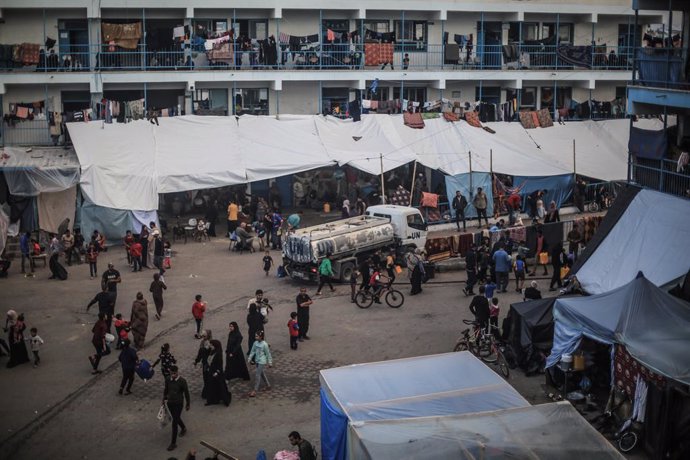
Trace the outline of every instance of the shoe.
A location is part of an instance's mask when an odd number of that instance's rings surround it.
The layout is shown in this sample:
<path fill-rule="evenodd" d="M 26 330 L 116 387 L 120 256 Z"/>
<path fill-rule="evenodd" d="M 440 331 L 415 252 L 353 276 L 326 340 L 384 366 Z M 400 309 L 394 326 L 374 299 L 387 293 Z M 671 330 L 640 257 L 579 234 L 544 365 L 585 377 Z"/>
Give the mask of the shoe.
<path fill-rule="evenodd" d="M 505 289 L 501 290 L 501 293 L 506 293 L 507 291 L 508 290 Z"/>
<path fill-rule="evenodd" d="M 298 342 L 303 342 L 304 341 L 301 337 L 300 339 L 299 337 Z"/>
<path fill-rule="evenodd" d="M 95 362 L 93 357 L 91 356 L 88 357 L 88 358 L 91 365 L 94 370 L 96 370 L 95 367 Z"/>
<path fill-rule="evenodd" d="M 123 388 L 119 389 L 118 394 L 121 395 L 123 394 L 123 389 L 121 389 Z"/>
<path fill-rule="evenodd" d="M 170 444 L 167 448 L 168 451 L 170 451 L 174 450 L 177 446 L 177 445 L 173 443 L 174 444 Z"/>
<path fill-rule="evenodd" d="M 314 295 L 319 296 L 321 295 L 321 292 L 318 292 Z"/>
<path fill-rule="evenodd" d="M 303 338 L 305 340 L 310 340 L 310 337 L 309 337 L 305 335 Z"/>
<path fill-rule="evenodd" d="M 180 431 L 179 435 L 180 437 L 184 437 L 187 432 L 187 430 L 188 429 L 184 428 Z"/>
<path fill-rule="evenodd" d="M 521 292 L 521 289 L 517 288 L 514 290 L 519 293 Z"/>
<path fill-rule="evenodd" d="M 463 288 L 462 291 L 463 292 L 465 296 L 468 296 L 469 295 L 468 292 L 466 288 Z"/>
<path fill-rule="evenodd" d="M 160 317 L 160 315 L 156 314 L 155 314 L 155 318 L 158 320 L 162 319 Z"/>
<path fill-rule="evenodd" d="M 256 397 L 256 392 L 254 391 L 250 391 L 252 392 L 248 393 L 248 397 Z"/>
<path fill-rule="evenodd" d="M 128 390 L 123 394 L 127 395 L 131 395 L 133 393 L 129 390 Z"/>
<path fill-rule="evenodd" d="M 556 291 L 556 289 L 554 288 L 549 288 L 550 293 L 551 292 Z"/>
<path fill-rule="evenodd" d="M 92 276 L 90 276 L 90 280 L 93 280 L 95 278 Z"/>
<path fill-rule="evenodd" d="M 201 337 L 197 334 L 195 334 L 194 337 L 195 339 L 199 339 Z"/>
<path fill-rule="evenodd" d="M 334 288 L 330 290 L 332 291 L 330 292 L 335 293 L 336 291 L 336 289 Z"/>
<path fill-rule="evenodd" d="M 92 372 L 92 376 L 93 375 L 101 374 L 103 372 L 100 370 L 95 370 Z"/>
<path fill-rule="evenodd" d="M 262 390 L 265 391 L 271 391 L 271 387 L 272 386 L 268 385 Z"/>

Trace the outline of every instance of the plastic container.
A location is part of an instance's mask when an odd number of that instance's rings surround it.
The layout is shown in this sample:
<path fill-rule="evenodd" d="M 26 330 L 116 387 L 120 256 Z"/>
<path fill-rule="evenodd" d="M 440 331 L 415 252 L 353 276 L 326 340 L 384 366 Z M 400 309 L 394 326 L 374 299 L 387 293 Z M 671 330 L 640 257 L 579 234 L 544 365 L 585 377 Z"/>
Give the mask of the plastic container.
<path fill-rule="evenodd" d="M 585 368 L 585 359 L 584 354 L 580 354 L 573 355 L 573 370 L 578 371 L 583 371 Z"/>
<path fill-rule="evenodd" d="M 326 202 L 325 202 L 323 206 L 323 212 L 326 213 L 330 213 L 331 211 L 331 207 L 330 203 Z"/>
<path fill-rule="evenodd" d="M 573 363 L 573 356 L 570 354 L 563 354 L 560 361 L 559 365 L 561 369 L 565 372 L 569 371 L 572 367 Z"/>

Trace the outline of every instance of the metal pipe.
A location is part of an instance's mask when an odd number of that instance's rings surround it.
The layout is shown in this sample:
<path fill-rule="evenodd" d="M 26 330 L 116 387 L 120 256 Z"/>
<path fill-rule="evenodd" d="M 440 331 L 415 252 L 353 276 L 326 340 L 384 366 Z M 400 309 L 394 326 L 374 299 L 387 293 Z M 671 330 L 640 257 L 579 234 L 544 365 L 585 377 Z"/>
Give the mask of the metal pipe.
<path fill-rule="evenodd" d="M 554 50 L 555 58 L 555 66 L 557 70 L 559 66 L 558 59 L 558 54 L 557 49 L 560 43 L 560 13 L 557 13 L 556 28 L 556 46 Z"/>
<path fill-rule="evenodd" d="M 323 69 L 322 68 L 322 61 L 321 57 L 323 56 L 324 43 L 323 36 L 323 10 L 319 8 L 319 33 L 320 51 L 321 51 L 318 56 L 319 66 L 319 70 Z"/>
<path fill-rule="evenodd" d="M 441 61 L 441 69 L 444 70 L 445 56 L 445 50 L 447 45 L 444 39 L 445 35 L 445 20 L 441 20 L 441 39 L 442 45 L 441 54 L 442 52 Z"/>
<path fill-rule="evenodd" d="M 147 51 L 146 42 L 146 21 L 145 8 L 142 8 L 142 22 L 143 36 L 144 40 L 143 41 L 143 48 L 139 51 L 141 51 L 141 64 L 142 70 L 145 70 L 146 66 L 146 49 Z"/>

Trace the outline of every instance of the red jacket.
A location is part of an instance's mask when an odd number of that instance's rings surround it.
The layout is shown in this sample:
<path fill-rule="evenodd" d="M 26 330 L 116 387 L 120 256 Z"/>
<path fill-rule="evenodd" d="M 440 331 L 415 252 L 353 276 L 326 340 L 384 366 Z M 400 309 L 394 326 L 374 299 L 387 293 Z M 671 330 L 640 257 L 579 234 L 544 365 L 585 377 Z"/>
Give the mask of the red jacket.
<path fill-rule="evenodd" d="M 192 313 L 194 318 L 197 319 L 203 319 L 205 310 L 206 310 L 206 304 L 203 302 L 195 302 L 192 307 Z"/>
<path fill-rule="evenodd" d="M 298 323 L 295 319 L 290 319 L 287 324 L 287 325 L 289 329 L 290 336 L 294 337 L 298 337 L 299 335 L 299 328 Z"/>
<path fill-rule="evenodd" d="M 142 246 L 139 242 L 135 242 L 130 248 L 130 255 L 134 257 L 140 257 L 142 254 Z"/>

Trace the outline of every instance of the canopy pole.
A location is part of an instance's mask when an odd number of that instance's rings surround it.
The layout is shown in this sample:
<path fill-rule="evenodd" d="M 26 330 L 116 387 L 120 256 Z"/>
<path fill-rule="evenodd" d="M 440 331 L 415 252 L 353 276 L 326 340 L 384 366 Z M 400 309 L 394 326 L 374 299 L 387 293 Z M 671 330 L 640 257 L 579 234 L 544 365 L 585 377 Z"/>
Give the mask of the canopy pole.
<path fill-rule="evenodd" d="M 417 162 L 415 159 L 413 169 L 412 182 L 409 202 L 409 206 L 412 206 L 412 203 L 414 191 L 414 187 L 416 175 L 417 166 Z"/>
<path fill-rule="evenodd" d="M 576 174 L 576 141 L 577 140 L 573 139 L 573 179 L 576 183 L 577 180 Z"/>
<path fill-rule="evenodd" d="M 380 160 L 380 168 L 381 174 L 380 172 L 381 188 L 381 204 L 385 204 L 386 203 L 385 196 L 384 175 L 383 162 L 383 154 L 381 153 L 379 154 Z"/>
<path fill-rule="evenodd" d="M 469 194 L 472 198 L 474 189 L 473 185 L 472 168 L 472 162 L 471 151 L 469 151 L 469 181 L 470 187 Z"/>

